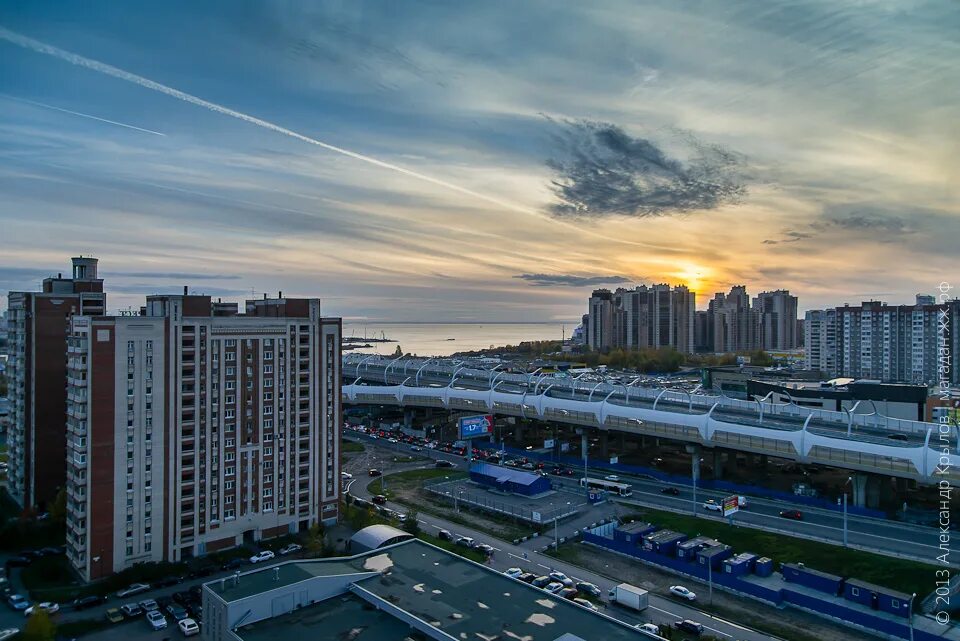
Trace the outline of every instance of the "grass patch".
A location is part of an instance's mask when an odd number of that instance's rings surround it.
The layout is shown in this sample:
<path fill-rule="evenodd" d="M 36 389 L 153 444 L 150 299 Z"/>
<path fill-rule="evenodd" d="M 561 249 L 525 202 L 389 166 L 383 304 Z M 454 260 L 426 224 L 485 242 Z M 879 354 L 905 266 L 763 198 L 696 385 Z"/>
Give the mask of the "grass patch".
<path fill-rule="evenodd" d="M 660 527 L 674 530 L 689 535 L 704 535 L 731 544 L 737 552 L 747 551 L 771 558 L 777 563 L 790 563 L 803 562 L 807 567 L 848 578 L 854 578 L 894 589 L 909 594 L 915 592 L 922 598 L 934 589 L 935 566 L 930 565 L 780 534 L 766 532 L 746 527 L 731 526 L 722 522 L 650 509 L 640 509 L 633 518 L 650 521 Z"/>
<path fill-rule="evenodd" d="M 341 443 L 341 452 L 355 452 L 357 453 L 366 451 L 363 444 L 354 441 L 342 440 Z"/>
<path fill-rule="evenodd" d="M 442 540 L 435 536 L 422 532 L 417 535 L 417 538 L 424 541 L 453 553 L 481 564 L 485 564 L 487 560 L 486 554 L 480 551 L 459 546 L 449 541 Z"/>
<path fill-rule="evenodd" d="M 385 483 L 386 489 L 385 494 L 389 499 L 392 495 L 392 487 L 401 490 L 412 490 L 417 489 L 426 481 L 445 477 L 451 480 L 467 478 L 467 473 L 445 469 L 431 468 L 427 469 L 410 470 L 388 475 L 386 479 L 376 478 L 368 483 L 367 491 L 374 495 L 380 494 L 381 484 Z"/>

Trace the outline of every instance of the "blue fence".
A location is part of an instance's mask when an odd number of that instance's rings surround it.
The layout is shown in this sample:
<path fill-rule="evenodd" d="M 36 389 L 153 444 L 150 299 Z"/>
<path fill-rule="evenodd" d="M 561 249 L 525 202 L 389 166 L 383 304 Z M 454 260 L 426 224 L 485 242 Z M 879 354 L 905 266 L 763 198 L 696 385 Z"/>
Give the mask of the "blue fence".
<path fill-rule="evenodd" d="M 842 511 L 842 507 L 835 502 L 824 498 L 800 496 L 789 493 L 753 485 L 745 485 L 723 480 L 699 479 L 697 488 L 717 490 L 732 493 L 765 498 L 837 511 Z M 665 482 L 681 485 L 692 485 L 691 476 L 670 474 L 654 468 L 617 463 L 613 464 L 603 459 L 590 459 L 587 465 L 591 468 L 649 477 Z M 583 462 L 581 458 L 566 456 L 555 457 L 541 452 L 533 452 L 510 447 L 505 447 L 506 452 L 516 456 L 524 456 L 531 459 L 546 462 L 557 462 L 572 466 L 582 466 Z M 848 514 L 885 519 L 887 514 L 883 511 L 848 505 Z M 476 444 L 478 448 L 500 450 L 496 445 L 486 442 Z"/>

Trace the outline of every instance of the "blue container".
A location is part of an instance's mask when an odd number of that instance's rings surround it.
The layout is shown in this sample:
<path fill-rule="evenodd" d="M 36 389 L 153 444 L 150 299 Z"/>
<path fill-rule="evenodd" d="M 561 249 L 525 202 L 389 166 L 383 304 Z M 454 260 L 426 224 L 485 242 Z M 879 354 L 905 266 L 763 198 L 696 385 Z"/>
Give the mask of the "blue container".
<path fill-rule="evenodd" d="M 754 571 L 757 576 L 764 577 L 768 577 L 772 575 L 773 571 L 773 562 L 771 558 L 763 557 L 756 560 L 754 568 Z"/>
<path fill-rule="evenodd" d="M 844 599 L 878 610 L 906 618 L 910 615 L 909 611 L 911 596 L 894 590 L 855 579 L 849 579 L 844 583 L 843 590 Z"/>
<path fill-rule="evenodd" d="M 686 535 L 669 530 L 661 530 L 643 537 L 643 545 L 644 549 L 651 550 L 659 554 L 667 556 L 674 556 L 677 545 L 687 539 Z"/>
<path fill-rule="evenodd" d="M 743 576 L 750 573 L 753 569 L 756 563 L 757 555 L 750 553 L 742 553 L 730 558 L 723 560 L 723 569 L 724 573 L 734 576 Z"/>
<path fill-rule="evenodd" d="M 640 545 L 644 536 L 656 530 L 655 526 L 649 523 L 641 522 L 634 522 L 622 525 L 617 527 L 614 531 L 614 540 L 634 546 Z"/>
<path fill-rule="evenodd" d="M 843 582 L 843 578 L 838 576 L 822 572 L 805 567 L 801 562 L 797 564 L 782 564 L 781 571 L 786 581 L 794 583 L 829 594 L 835 595 L 839 594 Z"/>
<path fill-rule="evenodd" d="M 676 554 L 677 558 L 689 562 L 695 561 L 697 553 L 704 547 L 705 543 L 699 538 L 695 538 L 676 544 Z"/>
<path fill-rule="evenodd" d="M 732 549 L 729 545 L 721 544 L 719 545 L 705 547 L 697 552 L 697 560 L 700 565 L 705 567 L 709 565 L 715 570 L 720 569 L 724 561 L 733 555 Z"/>

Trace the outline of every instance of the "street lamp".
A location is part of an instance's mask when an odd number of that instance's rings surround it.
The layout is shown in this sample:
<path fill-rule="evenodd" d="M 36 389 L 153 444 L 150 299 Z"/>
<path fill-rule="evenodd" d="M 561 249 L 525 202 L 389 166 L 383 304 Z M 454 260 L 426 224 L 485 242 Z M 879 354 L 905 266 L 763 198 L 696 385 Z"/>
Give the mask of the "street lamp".
<path fill-rule="evenodd" d="M 848 497 L 846 487 L 853 481 L 852 476 L 848 478 L 843 487 L 843 546 L 848 547 Z"/>
<path fill-rule="evenodd" d="M 909 605 L 909 637 L 910 641 L 914 641 L 913 611 L 913 604 L 917 594 L 913 593 L 910 600 Z"/>

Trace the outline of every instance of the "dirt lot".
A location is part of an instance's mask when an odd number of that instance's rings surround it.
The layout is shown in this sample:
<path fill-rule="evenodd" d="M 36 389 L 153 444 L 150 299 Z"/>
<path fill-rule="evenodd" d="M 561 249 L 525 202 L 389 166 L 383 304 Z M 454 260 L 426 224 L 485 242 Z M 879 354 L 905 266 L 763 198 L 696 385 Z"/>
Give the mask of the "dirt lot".
<path fill-rule="evenodd" d="M 875 641 L 875 637 L 846 628 L 794 609 L 787 608 L 779 609 L 748 598 L 731 595 L 715 589 L 713 593 L 713 607 L 708 606 L 708 591 L 707 586 L 687 577 L 680 579 L 675 575 L 598 548 L 577 543 L 561 546 L 560 554 L 564 559 L 598 573 L 609 576 L 615 574 L 617 578 L 663 596 L 669 596 L 668 586 L 683 583 L 698 593 L 697 606 L 729 620 L 735 620 L 747 626 L 761 630 L 790 641 Z"/>

